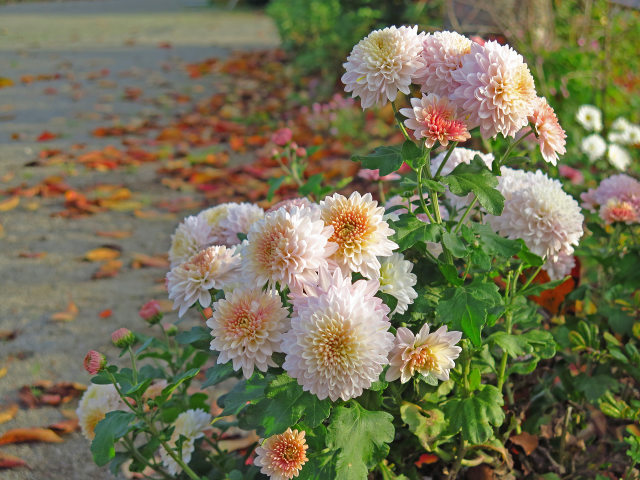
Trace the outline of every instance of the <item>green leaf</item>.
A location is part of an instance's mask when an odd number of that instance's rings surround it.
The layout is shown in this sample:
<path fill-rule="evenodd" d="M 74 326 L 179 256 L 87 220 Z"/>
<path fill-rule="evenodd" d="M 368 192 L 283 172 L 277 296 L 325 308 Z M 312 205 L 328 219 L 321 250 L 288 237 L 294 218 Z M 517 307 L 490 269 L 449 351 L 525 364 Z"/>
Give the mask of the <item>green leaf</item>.
<path fill-rule="evenodd" d="M 317 197 L 321 197 L 322 188 L 323 174 L 315 174 L 308 179 L 303 185 L 299 187 L 298 191 L 302 196 L 306 196 L 310 194 L 316 195 Z"/>
<path fill-rule="evenodd" d="M 196 376 L 199 372 L 200 368 L 194 368 L 185 372 L 174 380 L 161 391 L 161 397 L 164 399 L 168 398 L 171 393 L 179 386 L 184 382 Z"/>
<path fill-rule="evenodd" d="M 268 201 L 272 200 L 275 193 L 286 179 L 287 177 L 284 176 L 280 177 L 272 177 L 267 180 L 268 186 L 269 184 L 269 189 L 266 197 Z"/>
<path fill-rule="evenodd" d="M 492 341 L 511 357 L 513 358 L 525 355 L 529 353 L 533 350 L 531 346 L 523 336 L 510 334 L 501 331 L 493 334 L 486 340 Z"/>
<path fill-rule="evenodd" d="M 201 388 L 205 388 L 209 386 L 215 385 L 234 375 L 233 365 L 231 361 L 223 364 L 217 364 L 211 367 L 206 370 L 206 379 Z"/>
<path fill-rule="evenodd" d="M 257 401 L 263 398 L 265 389 L 273 377 L 270 376 L 264 377 L 256 373 L 249 379 L 238 382 L 230 392 L 222 396 L 218 400 L 218 404 L 224 409 L 220 416 L 236 415 L 248 405 L 257 403 Z"/>
<path fill-rule="evenodd" d="M 117 440 L 127 434 L 129 430 L 129 424 L 136 418 L 134 413 L 117 410 L 106 413 L 108 414 L 95 426 L 95 436 L 91 445 L 91 450 L 94 461 L 98 466 L 105 466 L 115 455 L 115 450 L 114 445 Z"/>
<path fill-rule="evenodd" d="M 445 278 L 448 282 L 454 285 L 460 286 L 464 283 L 462 278 L 460 278 L 458 271 L 455 266 L 450 264 L 445 263 L 441 263 L 437 266 Z"/>
<path fill-rule="evenodd" d="M 483 443 L 490 439 L 493 435 L 493 428 L 502 425 L 504 418 L 504 413 L 501 407 L 504 403 L 501 392 L 494 385 L 484 385 L 481 390 L 471 397 L 463 399 L 455 398 L 447 402 L 444 406 L 445 417 L 449 419 L 451 433 L 455 433 L 461 430 L 463 435 L 464 439 L 475 445 Z"/>
<path fill-rule="evenodd" d="M 425 223 L 417 218 L 410 215 L 404 215 L 396 222 L 393 225 L 395 232 L 391 239 L 399 245 L 399 251 L 404 251 L 419 242 L 436 242 L 440 240 L 441 233 L 443 229 L 441 225 Z"/>
<path fill-rule="evenodd" d="M 410 431 L 419 439 L 420 443 L 425 450 L 430 452 L 437 445 L 438 441 L 446 439 L 443 433 L 447 425 L 443 412 L 437 409 L 424 410 L 418 405 L 408 402 L 403 402 L 400 408 L 401 418 L 408 426 Z"/>
<path fill-rule="evenodd" d="M 494 188 L 498 183 L 497 179 L 486 166 L 479 156 L 476 155 L 470 164 L 461 163 L 448 175 L 442 178 L 441 181 L 449 186 L 450 191 L 457 196 L 465 196 L 471 192 L 475 194 L 480 204 L 492 215 L 500 215 L 504 207 L 504 198 L 500 192 Z"/>
<path fill-rule="evenodd" d="M 481 248 L 487 253 L 491 255 L 498 255 L 504 257 L 509 258 L 517 254 L 521 251 L 521 243 L 517 240 L 507 239 L 495 233 L 489 225 L 473 223 L 472 226 L 473 230 L 479 237 Z"/>
<path fill-rule="evenodd" d="M 518 293 L 525 296 L 538 295 L 544 291 L 555 288 L 565 282 L 565 277 L 557 280 L 552 281 L 542 284 L 533 284 L 528 287 L 524 290 Z"/>
<path fill-rule="evenodd" d="M 378 411 L 368 411 L 356 402 L 352 401 L 348 405 L 340 406 L 334 409 L 327 434 L 327 447 L 337 451 L 336 478 L 343 480 L 362 480 L 366 479 L 370 468 L 386 457 L 389 451 L 389 443 L 393 441 L 395 432 L 393 424 L 393 416 L 386 412 Z"/>
<path fill-rule="evenodd" d="M 418 168 L 422 166 L 426 163 L 426 159 L 423 155 L 420 148 L 411 140 L 407 140 L 402 144 L 401 152 L 402 160 L 410 165 L 414 168 Z"/>
<path fill-rule="evenodd" d="M 465 245 L 460 238 L 456 235 L 447 231 L 442 234 L 442 241 L 444 245 L 451 253 L 454 257 L 458 258 L 462 258 L 467 255 L 467 251 Z"/>
<path fill-rule="evenodd" d="M 379 169 L 379 176 L 384 176 L 396 171 L 402 166 L 403 160 L 400 146 L 383 146 L 375 148 L 374 152 L 368 155 L 356 155 L 352 156 L 352 161 L 360 161 L 363 167 L 369 169 Z"/>
<path fill-rule="evenodd" d="M 444 193 L 445 189 L 443 185 L 436 181 L 428 179 L 422 179 L 422 184 L 427 188 L 430 190 L 435 191 L 439 193 Z"/>
<path fill-rule="evenodd" d="M 191 344 L 197 342 L 210 342 L 212 338 L 210 330 L 200 326 L 193 326 L 190 331 L 186 332 L 180 332 L 175 338 L 178 343 L 183 345 L 187 344 Z"/>

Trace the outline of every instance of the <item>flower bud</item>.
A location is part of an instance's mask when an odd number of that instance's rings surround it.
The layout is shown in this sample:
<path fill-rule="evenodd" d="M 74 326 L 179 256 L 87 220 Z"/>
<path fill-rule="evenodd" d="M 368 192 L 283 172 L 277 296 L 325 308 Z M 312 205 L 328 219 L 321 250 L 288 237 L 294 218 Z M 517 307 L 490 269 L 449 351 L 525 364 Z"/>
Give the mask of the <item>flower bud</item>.
<path fill-rule="evenodd" d="M 103 370 L 106 366 L 106 357 L 102 354 L 94 350 L 90 350 L 85 357 L 83 364 L 86 371 L 91 374 L 94 375 L 98 373 Z"/>
<path fill-rule="evenodd" d="M 153 325 L 157 324 L 161 320 L 163 315 L 160 309 L 160 303 L 156 300 L 151 300 L 141 307 L 139 311 L 139 316 L 150 324 Z"/>
<path fill-rule="evenodd" d="M 129 329 L 125 328 L 120 328 L 112 333 L 111 338 L 114 345 L 120 348 L 125 348 L 134 344 L 135 342 L 135 336 Z"/>
<path fill-rule="evenodd" d="M 178 330 L 176 326 L 172 324 L 164 324 L 164 328 L 167 335 L 170 336 L 175 336 L 178 332 Z"/>
<path fill-rule="evenodd" d="M 296 150 L 296 155 L 300 157 L 304 157 L 308 154 L 307 153 L 306 149 L 302 147 L 298 147 Z"/>

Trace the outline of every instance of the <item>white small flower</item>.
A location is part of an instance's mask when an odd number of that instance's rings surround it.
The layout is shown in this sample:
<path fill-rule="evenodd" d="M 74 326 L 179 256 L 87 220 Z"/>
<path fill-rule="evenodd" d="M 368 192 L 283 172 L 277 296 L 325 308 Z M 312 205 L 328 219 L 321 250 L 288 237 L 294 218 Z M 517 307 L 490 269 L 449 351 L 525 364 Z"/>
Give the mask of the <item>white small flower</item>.
<path fill-rule="evenodd" d="M 625 171 L 629 166 L 631 162 L 631 157 L 629 153 L 622 147 L 616 144 L 610 144 L 607 151 L 607 156 L 609 163 L 617 169 L 621 171 Z"/>
<path fill-rule="evenodd" d="M 209 425 L 212 419 L 211 415 L 200 409 L 190 409 L 180 414 L 174 422 L 174 430 L 170 438 L 167 443 L 174 451 L 177 447 L 177 443 L 180 437 L 184 437 L 180 454 L 176 452 L 187 465 L 190 461 L 194 447 L 195 440 L 204 436 L 204 431 Z M 162 445 L 160 448 L 160 454 L 163 464 L 171 475 L 176 475 L 183 470 L 169 454 Z"/>
<path fill-rule="evenodd" d="M 591 134 L 583 139 L 580 146 L 580 150 L 589 158 L 590 162 L 594 162 L 599 159 L 604 155 L 607 150 L 607 145 L 604 139 L 600 135 L 596 134 Z"/>
<path fill-rule="evenodd" d="M 598 132 L 602 130 L 602 114 L 600 110 L 596 107 L 592 105 L 582 105 L 578 110 L 576 115 L 576 119 L 586 130 Z"/>
<path fill-rule="evenodd" d="M 105 385 L 91 384 L 84 393 L 80 401 L 76 412 L 82 433 L 87 439 L 92 440 L 95 435 L 95 427 L 109 412 L 117 410 L 128 410 L 128 408 L 122 400 L 115 389 L 114 385 L 110 384 Z"/>
<path fill-rule="evenodd" d="M 462 349 L 454 344 L 459 342 L 462 336 L 461 332 L 455 331 L 447 332 L 447 327 L 443 326 L 434 332 L 429 334 L 430 327 L 425 323 L 417 335 L 407 328 L 403 327 L 398 328 L 393 349 L 389 355 L 390 366 L 385 375 L 386 381 L 393 381 L 400 378 L 401 383 L 406 383 L 417 373 L 426 377 L 428 382 L 445 381 L 449 380 L 449 371 L 456 366 L 454 361 L 459 355 Z"/>
<path fill-rule="evenodd" d="M 396 313 L 402 314 L 407 310 L 408 306 L 417 298 L 417 294 L 413 287 L 417 284 L 417 278 L 415 274 L 411 273 L 413 265 L 410 261 L 405 260 L 404 256 L 400 253 L 395 253 L 389 257 L 384 257 L 381 261 L 380 277 L 379 279 L 381 292 L 386 293 L 394 297 L 398 300 L 396 307 L 392 315 Z"/>

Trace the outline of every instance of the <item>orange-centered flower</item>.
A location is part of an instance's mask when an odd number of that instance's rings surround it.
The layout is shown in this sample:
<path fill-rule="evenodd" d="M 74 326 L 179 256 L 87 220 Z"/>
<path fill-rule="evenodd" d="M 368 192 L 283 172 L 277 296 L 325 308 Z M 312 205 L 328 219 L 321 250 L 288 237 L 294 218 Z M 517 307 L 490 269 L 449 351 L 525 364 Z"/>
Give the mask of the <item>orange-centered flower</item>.
<path fill-rule="evenodd" d="M 299 471 L 308 460 L 306 453 L 308 447 L 306 443 L 304 431 L 292 430 L 289 427 L 284 433 L 272 436 L 263 441 L 262 445 L 256 449 L 256 457 L 253 464 L 262 467 L 260 472 L 275 480 L 288 480 L 298 476 Z"/>

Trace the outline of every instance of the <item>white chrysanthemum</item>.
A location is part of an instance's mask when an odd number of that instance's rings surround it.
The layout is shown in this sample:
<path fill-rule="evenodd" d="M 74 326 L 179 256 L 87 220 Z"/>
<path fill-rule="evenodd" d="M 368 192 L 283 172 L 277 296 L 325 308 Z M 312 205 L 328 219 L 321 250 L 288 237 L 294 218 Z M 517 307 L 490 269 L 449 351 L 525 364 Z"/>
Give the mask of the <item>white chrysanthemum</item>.
<path fill-rule="evenodd" d="M 640 125 L 632 124 L 620 116 L 612 125 L 612 130 L 608 135 L 608 141 L 615 143 L 629 145 L 640 145 Z"/>
<path fill-rule="evenodd" d="M 299 472 L 302 467 L 308 460 L 306 454 L 307 446 L 305 438 L 305 431 L 293 430 L 289 428 L 281 434 L 274 435 L 261 442 L 259 446 L 255 449 L 256 456 L 254 460 L 254 465 L 262 467 L 260 471 L 272 480 L 289 480 L 298 476 Z"/>
<path fill-rule="evenodd" d="M 591 134 L 583 139 L 580 146 L 580 150 L 589 158 L 590 162 L 594 162 L 599 159 L 604 155 L 607 150 L 607 145 L 604 139 L 600 135 L 596 134 Z"/>
<path fill-rule="evenodd" d="M 472 41 L 456 32 L 442 31 L 427 34 L 424 38 L 421 55 L 425 66 L 416 72 L 415 83 L 422 85 L 421 91 L 437 94 L 443 96 L 448 96 L 459 84 L 452 79 L 452 72 L 460 68 L 462 64 L 462 57 L 470 52 Z"/>
<path fill-rule="evenodd" d="M 330 277 L 324 268 L 321 272 L 320 284 L 316 287 L 307 289 L 308 295 L 295 295 L 292 300 L 294 307 L 290 330 L 283 337 L 282 348 L 286 355 L 283 367 L 290 376 L 296 379 L 303 389 L 316 395 L 321 399 L 328 397 L 333 401 L 339 398 L 346 400 L 357 397 L 377 379 L 387 361 L 387 355 L 393 344 L 393 335 L 388 332 L 390 324 L 386 315 L 389 310 L 374 294 L 379 288 L 378 282 L 361 280 L 353 284 L 337 270 Z"/>
<path fill-rule="evenodd" d="M 573 246 L 577 245 L 583 233 L 583 218 L 578 203 L 569 195 L 563 191 L 561 183 L 548 177 L 540 171 L 534 172 L 517 171 L 506 167 L 501 168 L 502 175 L 497 188 L 505 198 L 504 210 L 500 216 L 486 215 L 486 219 L 497 233 L 511 239 L 521 238 L 532 252 L 541 257 L 555 259 L 562 252 L 568 254 L 573 253 Z"/>
<path fill-rule="evenodd" d="M 192 453 L 194 449 L 195 440 L 204 436 L 204 431 L 209 425 L 212 419 L 210 414 L 201 409 L 190 409 L 180 414 L 173 424 L 174 430 L 167 444 L 181 457 L 186 465 L 190 462 Z M 163 464 L 170 474 L 174 476 L 181 472 L 181 468 L 169 454 L 162 445 L 159 450 Z M 181 436 L 184 437 L 182 445 L 181 452 L 177 452 L 177 443 Z"/>
<path fill-rule="evenodd" d="M 260 207 L 254 204 L 248 203 L 225 203 L 220 205 L 207 209 L 199 213 L 198 216 L 204 218 L 211 227 L 211 231 L 209 244 L 222 245 L 229 247 L 234 246 L 241 243 L 238 234 L 247 234 L 251 226 L 257 221 L 264 217 L 264 210 Z"/>
<path fill-rule="evenodd" d="M 345 85 L 345 92 L 353 92 L 352 97 L 361 97 L 361 105 L 363 109 L 368 108 L 376 104 L 383 106 L 389 101 L 395 101 L 398 90 L 406 94 L 410 93 L 409 87 L 413 80 L 417 70 L 423 66 L 423 61 L 420 55 L 424 33 L 417 34 L 417 26 L 411 27 L 402 26 L 398 28 L 393 26 L 380 30 L 375 30 L 362 40 L 354 47 L 343 66 L 347 72 L 340 79 Z"/>
<path fill-rule="evenodd" d="M 603 123 L 602 122 L 602 114 L 600 110 L 596 107 L 592 105 L 582 105 L 578 110 L 576 115 L 576 119 L 586 130 L 598 132 L 602 130 Z"/>
<path fill-rule="evenodd" d="M 126 410 L 128 409 L 118 394 L 115 388 L 112 384 L 103 385 L 91 384 L 84 393 L 80 400 L 79 405 L 76 411 L 82 433 L 87 439 L 92 440 L 95 435 L 95 427 L 106 415 L 109 412 L 117 410 Z"/>
<path fill-rule="evenodd" d="M 273 353 L 281 351 L 280 346 L 281 336 L 289 328 L 288 311 L 283 305 L 280 298 L 276 291 L 266 292 L 255 288 L 250 290 L 237 289 L 227 295 L 227 299 L 222 299 L 213 304 L 213 313 L 206 323 L 212 329 L 211 334 L 214 338 L 211 342 L 211 349 L 220 352 L 216 363 L 223 364 L 231 360 L 235 371 L 242 369 L 245 378 L 250 378 L 255 368 L 266 373 L 269 366 L 276 366 L 271 357 Z"/>
<path fill-rule="evenodd" d="M 570 274 L 575 265 L 575 260 L 574 255 L 562 252 L 555 257 L 548 257 L 543 266 L 543 268 L 549 276 L 550 280 L 558 280 L 563 278 Z"/>
<path fill-rule="evenodd" d="M 629 166 L 631 162 L 631 157 L 629 153 L 622 147 L 616 144 L 610 144 L 607 150 L 607 156 L 609 163 L 617 169 L 621 171 L 625 171 Z"/>
<path fill-rule="evenodd" d="M 611 125 L 611 130 L 614 131 L 624 132 L 625 131 L 630 127 L 633 125 L 625 118 L 623 117 L 618 117 Z"/>
<path fill-rule="evenodd" d="M 499 133 L 506 137 L 513 136 L 522 128 L 528 124 L 528 118 L 533 112 L 536 93 L 533 78 L 522 56 L 510 47 L 501 45 L 494 41 L 489 41 L 482 46 L 476 43 L 471 44 L 470 53 L 462 58 L 462 67 L 452 72 L 453 79 L 459 84 L 450 96 L 468 116 L 467 123 L 469 128 L 479 125 L 482 138 L 494 137 Z"/>
<path fill-rule="evenodd" d="M 211 244 L 211 227 L 204 218 L 199 215 L 186 217 L 180 224 L 171 238 L 171 246 L 169 252 L 169 258 L 172 268 L 187 260 L 192 256 L 196 254 L 206 247 Z"/>
<path fill-rule="evenodd" d="M 277 282 L 282 286 L 297 288 L 303 284 L 316 281 L 318 268 L 327 266 L 327 258 L 336 251 L 337 245 L 329 241 L 333 231 L 314 215 L 311 209 L 292 207 L 289 211 L 282 209 L 266 214 L 264 218 L 253 225 L 248 235 L 248 243 L 243 250 L 243 273 L 250 284 L 261 287 L 267 284 L 273 287 Z"/>
<path fill-rule="evenodd" d="M 297 207 L 300 209 L 306 208 L 311 211 L 311 215 L 314 220 L 320 219 L 320 209 L 318 203 L 313 203 L 306 198 L 297 198 L 287 199 L 279 202 L 270 207 L 267 211 L 267 213 L 279 210 L 281 208 L 290 213 L 292 208 Z"/>
<path fill-rule="evenodd" d="M 329 241 L 337 243 L 337 249 L 331 258 L 340 268 L 345 276 L 353 272 L 359 272 L 369 278 L 377 278 L 380 270 L 380 263 L 377 257 L 390 256 L 399 245 L 388 239 L 394 232 L 383 218 L 385 212 L 383 207 L 378 207 L 377 202 L 373 200 L 370 192 L 362 196 L 358 192 L 354 192 L 347 198 L 337 193 L 320 201 L 320 206 L 324 223 L 333 227 L 333 234 Z"/>
<path fill-rule="evenodd" d="M 398 313 L 400 314 L 404 313 L 417 296 L 417 292 L 413 288 L 417 282 L 417 278 L 415 274 L 411 273 L 413 265 L 410 261 L 406 260 L 401 253 L 395 253 L 389 257 L 386 257 L 381 260 L 381 265 L 379 282 L 381 292 L 386 293 L 394 297 L 398 300 L 396 307 L 392 314 Z"/>
<path fill-rule="evenodd" d="M 174 301 L 174 309 L 179 308 L 178 314 L 181 318 L 191 306 L 197 302 L 204 308 L 208 307 L 211 303 L 210 289 L 223 290 L 226 284 L 234 280 L 240 273 L 241 257 L 234 254 L 236 249 L 223 246 L 212 246 L 194 255 L 185 262 L 173 268 L 167 275 L 167 287 L 170 299 Z"/>
<path fill-rule="evenodd" d="M 389 355 L 390 366 L 385 375 L 386 381 L 393 381 L 400 378 L 401 383 L 406 383 L 417 373 L 426 377 L 428 382 L 434 383 L 438 380 L 448 381 L 450 370 L 455 367 L 455 360 L 463 349 L 455 345 L 460 341 L 462 333 L 457 331 L 447 332 L 447 327 L 443 326 L 434 332 L 429 334 L 430 327 L 425 323 L 418 334 L 414 335 L 412 331 L 405 327 L 398 328 L 393 349 Z"/>

